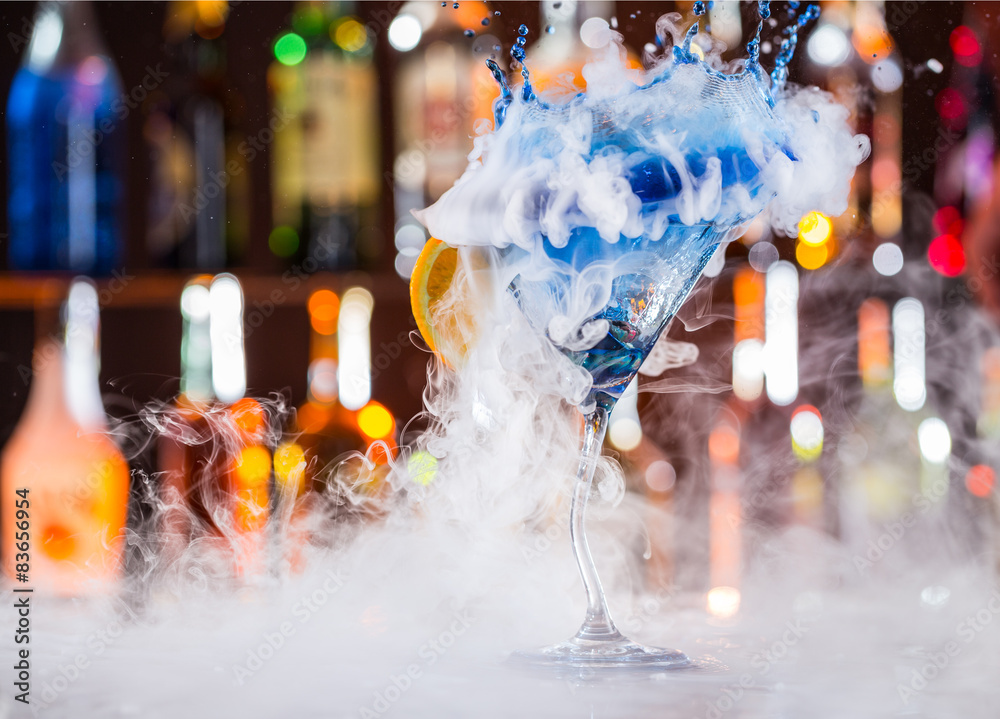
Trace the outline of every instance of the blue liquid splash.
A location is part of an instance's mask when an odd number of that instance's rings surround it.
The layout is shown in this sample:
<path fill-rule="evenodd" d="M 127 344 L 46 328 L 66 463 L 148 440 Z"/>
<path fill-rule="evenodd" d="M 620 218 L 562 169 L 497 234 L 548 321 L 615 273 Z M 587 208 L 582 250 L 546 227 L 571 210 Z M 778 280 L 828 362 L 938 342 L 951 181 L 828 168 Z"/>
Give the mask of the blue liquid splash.
<path fill-rule="evenodd" d="M 589 103 L 585 92 L 554 106 L 535 95 L 525 58 L 527 26 L 521 25 L 509 56 L 522 67 L 518 126 L 529 118 L 546 118 L 541 127 L 523 136 L 516 151 L 528 158 L 544 158 L 560 144 L 558 128 L 570 116 L 575 105 L 586 105 L 595 116 L 586 162 L 593 162 L 609 153 L 624 153 L 629 159 L 625 176 L 632 195 L 640 201 L 642 218 L 657 215 L 667 222 L 657 232 L 610 241 L 593 227 L 578 226 L 557 246 L 546 232 L 532 250 L 513 243 L 499 251 L 514 274 L 508 289 L 531 324 L 592 377 L 591 389 L 583 405 L 613 406 L 694 286 L 711 257 L 737 227 L 753 218 L 773 197 L 761 176 L 759 149 L 751 149 L 743 132 L 748 129 L 791 163 L 796 160 L 772 115 L 775 93 L 782 89 L 801 29 L 820 14 L 817 6 L 793 7 L 771 78 L 771 88 L 759 64 L 760 38 L 764 21 L 770 17 L 770 3 L 760 0 L 758 28 L 747 49 L 750 56 L 744 70 L 728 75 L 711 68 L 691 47 L 700 25 L 693 23 L 658 75 L 634 92 L 647 95 L 651 114 L 632 117 L 614 110 L 614 99 L 605 111 Z M 723 210 L 694 216 L 683 204 L 693 178 L 706 178 L 717 172 Z M 494 105 L 495 131 L 505 123 L 516 97 L 502 69 L 492 58 L 486 62 L 501 91 Z M 650 148 L 649 139 L 659 133 L 685 133 L 683 156 L 662 156 Z M 583 275 L 603 271 L 611 298 L 593 303 L 580 296 Z M 553 318 L 564 317 L 580 334 L 575 337 L 551 336 Z M 704 79 L 700 99 L 684 95 L 691 73 Z M 695 14 L 700 17 L 707 12 L 705 3 L 695 3 Z M 661 98 L 671 110 L 659 111 L 655 98 Z M 600 332 L 598 337 L 583 334 L 588 326 Z"/>
<path fill-rule="evenodd" d="M 784 36 L 770 76 L 772 85 L 767 101 L 773 106 L 773 96 L 783 88 L 788 76 L 788 67 L 794 56 L 798 41 L 799 33 L 807 24 L 820 16 L 820 7 L 811 3 L 799 15 L 800 2 L 789 2 L 789 25 L 781 32 Z M 518 36 L 510 50 L 510 56 L 520 67 L 522 79 L 522 99 L 544 105 L 536 95 L 531 84 L 530 71 L 526 63 L 526 38 L 529 33 L 527 25 L 521 24 L 518 29 Z M 760 65 L 760 52 L 761 38 L 764 22 L 771 17 L 770 0 L 758 0 L 759 21 L 754 37 L 746 46 L 748 57 L 745 71 L 758 78 L 762 77 L 763 71 Z M 501 90 L 501 95 L 494 104 L 495 127 L 500 128 L 512 98 L 507 80 L 499 66 L 492 60 L 487 60 L 487 64 Z M 706 63 L 700 56 L 691 50 L 691 46 L 700 29 L 700 24 L 696 21 L 687 31 L 682 45 L 673 47 L 672 56 L 675 64 Z M 705 15 L 712 5 L 711 1 L 698 0 L 693 7 L 695 16 L 700 17 Z M 653 80 L 651 84 L 662 81 L 668 72 L 668 67 L 663 75 Z"/>

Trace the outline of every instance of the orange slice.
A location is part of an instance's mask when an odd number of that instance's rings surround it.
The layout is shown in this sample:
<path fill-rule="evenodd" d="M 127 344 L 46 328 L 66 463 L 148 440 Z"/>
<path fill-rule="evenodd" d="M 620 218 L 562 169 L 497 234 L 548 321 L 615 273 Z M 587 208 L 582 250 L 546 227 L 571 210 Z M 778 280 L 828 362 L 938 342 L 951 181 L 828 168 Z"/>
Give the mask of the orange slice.
<path fill-rule="evenodd" d="M 433 237 L 428 240 L 419 256 L 410 279 L 410 297 L 412 310 L 420 333 L 430 348 L 450 367 L 460 367 L 471 343 L 475 341 L 478 334 L 475 317 L 478 304 L 464 279 L 461 256 L 456 249 Z"/>

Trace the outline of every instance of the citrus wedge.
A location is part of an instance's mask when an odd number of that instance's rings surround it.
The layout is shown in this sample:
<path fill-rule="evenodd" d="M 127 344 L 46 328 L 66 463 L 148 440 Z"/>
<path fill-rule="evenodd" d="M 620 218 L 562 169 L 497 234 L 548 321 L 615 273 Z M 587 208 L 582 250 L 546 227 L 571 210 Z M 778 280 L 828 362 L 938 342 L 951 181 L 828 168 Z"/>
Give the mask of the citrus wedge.
<path fill-rule="evenodd" d="M 410 297 L 412 310 L 420 333 L 428 345 L 445 363 L 454 368 L 461 366 L 469 346 L 474 342 L 478 334 L 475 320 L 478 303 L 465 279 L 461 256 L 456 249 L 433 237 L 428 240 L 419 256 L 410 279 Z"/>

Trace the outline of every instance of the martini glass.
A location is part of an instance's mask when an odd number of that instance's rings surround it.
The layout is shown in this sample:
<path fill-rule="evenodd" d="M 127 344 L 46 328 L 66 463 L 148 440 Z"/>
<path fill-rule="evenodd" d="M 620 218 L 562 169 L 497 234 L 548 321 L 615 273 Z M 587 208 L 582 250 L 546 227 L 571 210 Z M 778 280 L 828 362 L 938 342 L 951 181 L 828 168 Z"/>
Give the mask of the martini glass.
<path fill-rule="evenodd" d="M 537 665 L 599 667 L 679 667 L 690 662 L 681 651 L 646 647 L 624 638 L 612 621 L 584 531 L 584 513 L 611 411 L 717 251 L 770 203 L 775 192 L 763 175 L 786 178 L 796 157 L 786 145 L 785 127 L 772 112 L 773 102 L 755 67 L 728 76 L 691 56 L 675 53 L 675 61 L 641 88 L 588 97 L 584 92 L 564 103 L 546 104 L 526 90 L 518 102 L 496 66 L 492 67 L 503 91 L 497 106 L 497 133 L 479 170 L 468 174 L 422 217 L 434 235 L 448 241 L 449 233 L 461 244 L 493 245 L 498 251 L 500 274 L 531 327 L 591 378 L 589 390 L 580 403 L 585 429 L 571 507 L 571 542 L 588 597 L 587 617 L 577 634 L 566 642 L 538 650 L 516 652 L 515 659 Z M 629 182 L 631 193 L 623 192 L 622 180 Z"/>
<path fill-rule="evenodd" d="M 735 228 L 706 224 L 670 224 L 658 240 L 621 238 L 613 244 L 601 239 L 592 228 L 576 229 L 565 247 L 556 248 L 543 238 L 539 252 L 508 250 L 508 259 L 524 267 L 508 287 L 530 324 L 554 343 L 565 356 L 589 372 L 594 382 L 581 408 L 585 419 L 583 441 L 570 512 L 570 538 L 587 596 L 587 614 L 579 631 L 568 641 L 540 649 L 515 652 L 515 661 L 558 667 L 626 667 L 677 668 L 690 663 L 683 651 L 643 646 L 623 636 L 613 622 L 585 534 L 585 511 L 610 412 L 671 319 L 676 314 L 720 244 L 726 242 Z M 586 316 L 578 328 L 572 319 L 582 311 Z"/>

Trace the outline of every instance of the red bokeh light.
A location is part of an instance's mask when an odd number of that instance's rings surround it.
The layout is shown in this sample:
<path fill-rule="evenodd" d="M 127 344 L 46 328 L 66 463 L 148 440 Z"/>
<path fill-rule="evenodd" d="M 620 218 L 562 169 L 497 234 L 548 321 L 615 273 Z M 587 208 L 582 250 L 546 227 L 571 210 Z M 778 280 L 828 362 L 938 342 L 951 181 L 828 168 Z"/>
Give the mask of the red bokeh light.
<path fill-rule="evenodd" d="M 962 229 L 964 223 L 960 212 L 955 206 L 944 206 L 937 210 L 933 217 L 933 226 L 937 233 L 942 234 L 950 234 L 957 237 L 961 235 Z"/>
<path fill-rule="evenodd" d="M 975 496 L 980 497 L 987 497 L 991 492 L 995 483 L 995 474 L 993 469 L 986 465 L 975 465 L 970 468 L 965 478 L 966 489 Z"/>
<path fill-rule="evenodd" d="M 822 420 L 822 416 L 819 410 L 814 406 L 808 404 L 804 404 L 797 407 L 792 413 L 791 417 L 793 418 L 802 412 L 810 412 L 814 414 Z"/>
<path fill-rule="evenodd" d="M 935 104 L 938 114 L 943 118 L 947 120 L 957 120 L 964 117 L 967 113 L 966 103 L 961 94 L 953 88 L 948 87 L 942 90 L 936 97 Z"/>
<path fill-rule="evenodd" d="M 931 243 L 928 249 L 928 261 L 935 270 L 948 277 L 956 277 L 964 271 L 966 264 L 965 252 L 959 240 L 950 234 L 943 234 L 935 238 Z"/>
<path fill-rule="evenodd" d="M 954 29 L 950 36 L 950 45 L 957 62 L 965 66 L 972 67 L 978 65 L 982 58 L 980 43 L 974 32 L 968 26 L 960 26 Z"/>

